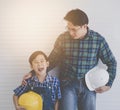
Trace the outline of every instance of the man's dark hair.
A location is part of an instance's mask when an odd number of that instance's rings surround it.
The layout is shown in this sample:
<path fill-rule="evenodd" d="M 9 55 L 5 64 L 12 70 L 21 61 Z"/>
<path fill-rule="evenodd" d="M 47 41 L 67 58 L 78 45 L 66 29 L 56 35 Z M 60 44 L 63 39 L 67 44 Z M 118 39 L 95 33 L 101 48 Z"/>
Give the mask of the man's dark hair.
<path fill-rule="evenodd" d="M 70 11 L 69 11 L 64 18 L 66 20 L 72 23 L 72 24 L 76 26 L 76 25 L 81 26 L 85 24 L 88 24 L 89 20 L 88 19 L 88 15 L 87 17 L 86 13 L 79 9 L 75 9 Z"/>

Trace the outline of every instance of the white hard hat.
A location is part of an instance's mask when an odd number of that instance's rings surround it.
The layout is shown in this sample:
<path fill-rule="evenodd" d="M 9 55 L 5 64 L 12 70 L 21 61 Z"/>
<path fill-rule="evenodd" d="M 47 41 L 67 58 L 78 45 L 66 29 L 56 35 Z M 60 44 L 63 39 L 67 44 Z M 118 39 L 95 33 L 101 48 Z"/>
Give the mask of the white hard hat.
<path fill-rule="evenodd" d="M 87 86 L 90 91 L 93 91 L 97 88 L 105 85 L 105 83 L 106 85 L 109 79 L 109 75 L 107 71 L 105 69 L 101 68 L 100 68 L 96 66 L 97 67 L 95 67 L 86 73 L 85 77 L 85 81 Z"/>

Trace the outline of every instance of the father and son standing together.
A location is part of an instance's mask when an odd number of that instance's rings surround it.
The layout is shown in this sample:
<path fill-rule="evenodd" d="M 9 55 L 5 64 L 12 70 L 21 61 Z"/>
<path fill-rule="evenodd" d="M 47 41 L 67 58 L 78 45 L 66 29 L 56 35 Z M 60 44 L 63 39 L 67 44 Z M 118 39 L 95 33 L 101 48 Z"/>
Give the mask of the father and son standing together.
<path fill-rule="evenodd" d="M 50 54 L 48 58 L 49 66 L 46 67 L 48 67 L 48 71 L 52 69 L 56 66 L 59 66 L 60 69 L 59 80 L 57 78 L 58 89 L 56 89 L 57 99 L 58 101 L 60 98 L 59 104 L 57 104 L 57 107 L 50 107 L 43 110 L 58 110 L 56 109 L 65 110 L 96 110 L 96 93 L 102 93 L 108 91 L 111 87 L 115 78 L 116 74 L 116 71 L 117 63 L 113 54 L 108 44 L 103 36 L 97 32 L 94 31 L 89 28 L 88 25 L 89 22 L 88 17 L 85 12 L 79 9 L 73 9 L 75 10 L 70 10 L 65 16 L 64 18 L 67 22 L 67 31 L 59 35 L 59 36 L 56 41 L 53 49 Z M 101 87 L 95 89 L 95 91 L 90 91 L 87 87 L 85 81 L 85 74 L 90 70 L 96 66 L 97 66 L 99 59 L 107 66 L 107 71 L 109 74 L 109 80 L 107 84 Z M 44 71 L 44 68 L 38 57 L 37 70 L 38 68 L 38 73 Z M 30 78 L 35 76 L 36 72 L 37 71 L 32 71 L 23 79 L 29 80 Z M 40 82 L 41 84 L 45 82 L 48 77 L 48 75 L 46 75 L 46 76 L 42 82 Z M 60 85 L 61 89 L 60 91 L 59 85 L 59 81 L 60 79 Z M 53 98 L 53 95 L 50 96 Z M 38 76 L 38 80 L 39 82 L 39 78 Z M 17 109 L 15 110 L 19 110 L 21 109 Z M 16 93 L 15 96 L 17 95 Z"/>

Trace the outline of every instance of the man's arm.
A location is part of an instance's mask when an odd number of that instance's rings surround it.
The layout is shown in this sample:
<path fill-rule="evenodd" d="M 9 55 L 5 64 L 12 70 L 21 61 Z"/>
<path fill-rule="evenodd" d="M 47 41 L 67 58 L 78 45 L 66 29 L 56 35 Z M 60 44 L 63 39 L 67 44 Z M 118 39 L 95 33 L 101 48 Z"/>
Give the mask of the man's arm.
<path fill-rule="evenodd" d="M 24 76 L 23 77 L 22 81 L 22 85 L 27 85 L 27 84 L 26 80 L 33 76 L 34 74 L 35 76 L 35 72 L 33 70 L 31 71 Z"/>
<path fill-rule="evenodd" d="M 111 87 L 115 78 L 116 75 L 116 71 L 117 63 L 114 56 L 107 43 L 104 38 L 103 38 L 100 45 L 99 57 L 104 64 L 106 64 L 107 68 L 108 66 L 107 70 L 109 74 L 109 78 L 110 76 L 108 83 L 107 82 L 106 86 L 110 86 Z M 107 88 L 106 88 L 106 89 L 110 90 Z"/>
<path fill-rule="evenodd" d="M 59 64 L 62 59 L 63 54 L 62 43 L 62 38 L 63 34 L 61 34 L 57 39 L 54 45 L 54 47 L 49 56 L 49 60 L 50 66 L 48 67 L 48 71 L 49 71 L 55 67 L 59 65 Z"/>

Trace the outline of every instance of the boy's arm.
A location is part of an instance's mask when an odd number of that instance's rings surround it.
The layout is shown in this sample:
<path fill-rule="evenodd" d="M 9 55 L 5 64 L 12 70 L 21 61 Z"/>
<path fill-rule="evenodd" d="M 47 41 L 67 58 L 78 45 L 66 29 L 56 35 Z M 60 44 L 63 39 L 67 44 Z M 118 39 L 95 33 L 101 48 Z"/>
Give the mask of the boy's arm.
<path fill-rule="evenodd" d="M 25 108 L 19 105 L 18 102 L 18 96 L 14 95 L 13 94 L 13 99 L 14 105 L 16 110 L 25 110 Z"/>
<path fill-rule="evenodd" d="M 61 91 L 60 86 L 60 82 L 61 81 L 57 80 L 57 89 L 56 93 L 57 97 L 56 95 L 57 98 L 55 104 L 55 110 L 58 110 L 59 108 L 59 101 L 61 98 Z"/>
<path fill-rule="evenodd" d="M 59 105 L 59 101 L 57 100 L 55 103 L 55 110 L 58 110 Z"/>
<path fill-rule="evenodd" d="M 18 102 L 18 96 L 13 95 L 13 100 L 15 108 L 17 110 L 18 105 L 19 107 Z"/>

